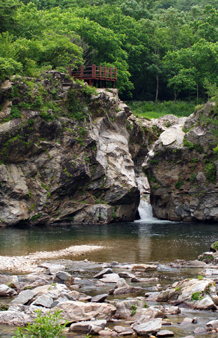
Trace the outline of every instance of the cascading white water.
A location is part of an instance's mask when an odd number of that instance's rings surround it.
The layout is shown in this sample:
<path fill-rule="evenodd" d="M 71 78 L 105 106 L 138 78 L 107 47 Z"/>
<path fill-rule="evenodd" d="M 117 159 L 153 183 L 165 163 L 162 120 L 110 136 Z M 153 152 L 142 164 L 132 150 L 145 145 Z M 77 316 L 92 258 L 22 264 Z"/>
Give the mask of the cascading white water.
<path fill-rule="evenodd" d="M 152 207 L 150 203 L 150 187 L 146 176 L 142 174 L 140 174 L 136 179 L 138 187 L 140 191 L 140 203 L 138 209 L 140 217 L 140 219 L 134 222 L 149 223 L 168 223 L 171 221 L 164 220 L 160 220 L 154 217 L 153 218 Z"/>
<path fill-rule="evenodd" d="M 150 203 L 150 195 L 148 194 L 144 195 L 141 195 L 140 202 L 138 209 L 140 217 L 140 220 L 136 221 L 137 222 L 146 222 L 150 223 L 157 222 L 158 220 L 157 218 L 153 217 L 152 211 L 152 207 Z"/>

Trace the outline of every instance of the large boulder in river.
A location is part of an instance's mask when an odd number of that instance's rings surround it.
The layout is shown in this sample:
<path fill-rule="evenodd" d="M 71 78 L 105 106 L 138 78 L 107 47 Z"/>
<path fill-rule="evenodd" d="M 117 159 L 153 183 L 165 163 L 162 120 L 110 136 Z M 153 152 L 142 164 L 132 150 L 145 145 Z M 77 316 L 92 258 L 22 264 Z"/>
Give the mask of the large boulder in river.
<path fill-rule="evenodd" d="M 160 292 L 157 298 L 157 301 L 162 302 L 166 301 L 170 301 L 176 304 L 184 304 L 190 307 L 203 310 L 213 309 L 217 308 L 212 297 L 216 297 L 217 290 L 216 285 L 214 281 L 210 279 L 201 279 L 203 280 L 195 279 L 187 279 L 182 281 L 174 283 L 171 287 L 165 290 Z"/>
<path fill-rule="evenodd" d="M 116 310 L 116 309 L 113 305 L 105 303 L 93 303 L 95 302 L 85 303 L 77 301 L 67 301 L 69 302 L 65 302 L 58 305 L 58 309 L 62 311 L 62 317 L 68 321 L 69 322 L 73 323 L 81 321 L 88 321 L 92 319 L 92 318 L 99 319 L 104 319 L 108 320 L 115 314 Z"/>

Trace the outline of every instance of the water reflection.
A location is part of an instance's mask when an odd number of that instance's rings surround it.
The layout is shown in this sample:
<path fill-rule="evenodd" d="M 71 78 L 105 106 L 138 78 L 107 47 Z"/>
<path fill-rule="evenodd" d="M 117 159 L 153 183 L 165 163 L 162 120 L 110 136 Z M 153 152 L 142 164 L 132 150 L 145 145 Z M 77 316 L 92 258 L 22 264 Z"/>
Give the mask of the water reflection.
<path fill-rule="evenodd" d="M 120 262 L 147 262 L 154 261 L 167 262 L 176 259 L 195 259 L 202 252 L 209 249 L 211 243 L 218 239 L 218 227 L 213 224 L 191 223 L 157 223 L 147 224 L 139 222 L 137 223 L 116 223 L 108 225 L 100 225 L 89 226 L 91 225 L 51 228 L 42 228 L 18 229 L 12 228 L 0 229 L 0 255 L 24 255 L 31 252 L 48 250 L 49 251 L 62 249 L 72 245 L 90 244 L 99 245 L 104 245 L 106 249 L 85 255 L 87 257 L 99 261 L 109 261 L 116 260 Z"/>

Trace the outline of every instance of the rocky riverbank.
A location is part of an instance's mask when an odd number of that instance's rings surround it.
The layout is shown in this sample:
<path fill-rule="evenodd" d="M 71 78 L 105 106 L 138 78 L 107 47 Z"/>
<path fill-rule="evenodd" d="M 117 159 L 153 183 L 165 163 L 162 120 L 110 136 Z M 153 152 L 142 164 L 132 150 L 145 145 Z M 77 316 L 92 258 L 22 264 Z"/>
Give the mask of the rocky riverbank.
<path fill-rule="evenodd" d="M 212 332 L 216 332 L 218 325 L 216 314 L 218 303 L 217 286 L 218 278 L 217 259 L 218 252 L 210 252 L 210 258 L 208 253 L 204 253 L 195 261 L 178 260 L 165 265 L 158 263 L 152 264 L 100 263 L 86 261 L 56 260 L 45 260 L 49 255 L 53 257 L 52 253 L 44 253 L 44 259 L 38 265 L 34 272 L 29 274 L 15 275 L 1 274 L 0 279 L 0 295 L 1 299 L 0 325 L 19 326 L 25 326 L 28 322 L 32 323 L 37 314 L 35 310 L 40 310 L 43 316 L 50 311 L 54 313 L 57 309 L 61 311 L 62 318 L 68 321 L 68 326 L 65 330 L 69 337 L 73 334 L 88 334 L 113 337 L 129 335 L 136 336 L 147 336 L 154 335 L 158 337 L 171 336 L 183 336 L 204 334 L 204 336 Z M 169 284 L 170 278 L 166 279 L 167 274 L 171 273 L 175 271 L 174 281 Z M 216 244 L 212 250 L 217 250 Z M 188 278 L 190 275 L 195 278 Z"/>

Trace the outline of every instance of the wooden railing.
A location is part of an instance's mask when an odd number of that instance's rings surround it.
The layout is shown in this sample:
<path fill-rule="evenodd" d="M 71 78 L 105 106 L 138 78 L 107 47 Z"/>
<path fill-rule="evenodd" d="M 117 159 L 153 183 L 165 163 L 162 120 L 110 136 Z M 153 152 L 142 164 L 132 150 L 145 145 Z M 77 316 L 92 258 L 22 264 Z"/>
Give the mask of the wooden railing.
<path fill-rule="evenodd" d="M 69 74 L 75 78 L 83 80 L 89 80 L 89 83 L 91 86 L 92 80 L 109 81 L 113 82 L 117 81 L 117 68 L 108 67 L 104 66 L 97 66 L 94 64 L 91 66 L 82 66 L 77 70 L 73 70 L 73 72 L 70 65 L 69 70 Z"/>

